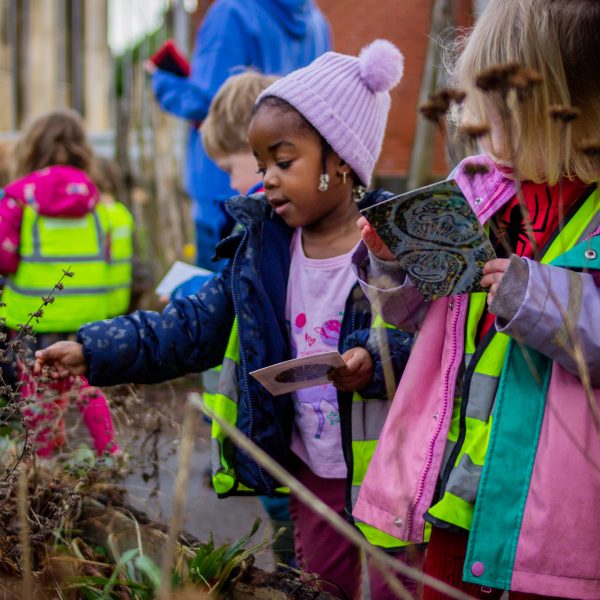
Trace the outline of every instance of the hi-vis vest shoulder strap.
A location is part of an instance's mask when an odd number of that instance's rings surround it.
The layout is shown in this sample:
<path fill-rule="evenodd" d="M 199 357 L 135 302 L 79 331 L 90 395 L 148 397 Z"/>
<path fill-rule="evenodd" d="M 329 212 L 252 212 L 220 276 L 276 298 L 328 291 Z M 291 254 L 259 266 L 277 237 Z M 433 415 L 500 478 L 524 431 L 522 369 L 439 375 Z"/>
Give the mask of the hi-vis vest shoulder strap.
<path fill-rule="evenodd" d="M 493 420 L 493 408 L 510 338 L 504 334 L 496 332 L 482 352 L 475 354 L 477 328 L 486 302 L 486 293 L 470 294 L 465 337 L 465 368 L 471 379 L 465 378 L 468 388 L 462 391 L 462 397 L 458 394 L 455 402 L 446 450 L 446 460 L 453 462 L 447 478 L 443 482 L 443 494 L 440 500 L 430 508 L 429 513 L 435 520 L 456 525 L 464 529 L 470 530 L 474 504 L 487 451 Z M 572 249 L 585 232 L 600 210 L 600 193 L 595 189 L 551 243 L 540 262 L 546 264 L 553 262 L 562 266 L 556 259 Z M 476 361 L 475 365 L 470 364 L 472 360 Z M 528 349 L 522 351 L 527 355 Z"/>
<path fill-rule="evenodd" d="M 14 329 L 28 321 L 30 314 L 36 312 L 42 304 L 42 297 L 47 296 L 68 267 L 74 273 L 74 277 L 64 280 L 64 289 L 56 293 L 55 301 L 45 307 L 43 317 L 31 323 L 35 332 L 73 332 L 86 322 L 107 318 L 107 302 L 109 285 L 107 255 L 108 216 L 103 206 L 99 204 L 95 210 L 80 218 L 69 219 L 40 216 L 29 205 L 24 208 L 21 230 L 20 250 L 20 262 L 16 273 L 8 278 L 2 296 L 2 301 L 6 306 L 0 307 L 0 317 L 5 317 L 7 326 Z"/>
<path fill-rule="evenodd" d="M 134 224 L 133 217 L 127 208 L 120 202 L 113 202 L 104 204 L 109 220 L 109 276 L 110 290 L 108 300 L 109 317 L 125 313 L 129 306 L 131 292 L 132 276 L 133 234 Z"/>

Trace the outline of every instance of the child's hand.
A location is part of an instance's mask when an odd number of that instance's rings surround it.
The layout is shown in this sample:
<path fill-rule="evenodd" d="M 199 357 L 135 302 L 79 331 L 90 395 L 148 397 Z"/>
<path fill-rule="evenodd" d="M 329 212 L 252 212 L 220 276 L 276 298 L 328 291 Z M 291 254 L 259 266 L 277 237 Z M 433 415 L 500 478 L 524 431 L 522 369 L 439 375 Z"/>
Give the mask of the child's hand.
<path fill-rule="evenodd" d="M 365 217 L 360 217 L 357 223 L 358 226 L 361 231 L 361 237 L 370 252 L 378 258 L 382 260 L 395 260 L 395 256 L 384 243 L 371 225 L 370 225 Z"/>
<path fill-rule="evenodd" d="M 484 265 L 483 272 L 484 275 L 481 281 L 481 285 L 485 288 L 489 287 L 487 298 L 488 307 L 492 303 L 496 294 L 501 281 L 510 263 L 510 259 L 494 259 L 489 261 Z"/>
<path fill-rule="evenodd" d="M 337 389 L 341 391 L 348 392 L 359 390 L 367 386 L 371 381 L 373 374 L 373 362 L 369 352 L 364 348 L 360 347 L 356 347 L 349 350 L 342 355 L 346 365 L 336 369 L 330 374 L 330 378 Z"/>
<path fill-rule="evenodd" d="M 82 346 L 80 343 L 69 341 L 62 341 L 54 344 L 43 350 L 39 350 L 35 354 L 36 361 L 34 367 L 34 374 L 40 374 L 43 369 L 47 368 L 49 376 L 54 379 L 63 379 L 69 376 L 83 375 L 86 371 L 87 367 L 84 356 Z"/>

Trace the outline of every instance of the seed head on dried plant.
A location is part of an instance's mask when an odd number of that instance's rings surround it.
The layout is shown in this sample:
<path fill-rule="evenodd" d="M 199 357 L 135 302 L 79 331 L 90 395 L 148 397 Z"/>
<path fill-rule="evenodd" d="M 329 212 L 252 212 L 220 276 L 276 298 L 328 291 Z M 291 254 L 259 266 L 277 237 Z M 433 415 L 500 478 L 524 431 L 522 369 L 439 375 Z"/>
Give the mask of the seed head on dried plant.
<path fill-rule="evenodd" d="M 0 367 L 9 366 L 16 372 L 20 369 L 26 368 L 31 359 L 28 355 L 31 345 L 35 343 L 34 329 L 31 322 L 38 322 L 43 316 L 45 307 L 54 302 L 56 292 L 64 288 L 63 281 L 65 277 L 72 278 L 75 274 L 69 269 L 63 269 L 63 274 L 49 293 L 41 298 L 42 302 L 38 309 L 29 314 L 28 321 L 18 327 L 16 335 L 9 339 L 5 332 L 1 341 L 6 341 L 6 346 L 0 350 Z M 24 439 L 21 453 L 12 466 L 7 469 L 2 481 L 9 481 L 21 462 L 32 454 L 32 445 L 29 433 L 31 428 L 31 418 L 24 409 L 27 402 L 22 396 L 22 381 L 11 385 L 5 380 L 2 368 L 0 368 L 0 392 L 7 400 L 6 405 L 0 409 L 0 425 L 18 421 L 24 432 Z M 35 393 L 44 401 L 48 400 L 49 390 L 46 384 L 48 380 L 44 376 L 35 381 L 36 389 Z M 5 319 L 1 318 L 0 323 L 2 330 L 6 328 Z M 57 395 L 53 391 L 50 395 Z"/>
<path fill-rule="evenodd" d="M 490 132 L 490 126 L 484 123 L 477 124 L 466 124 L 459 127 L 458 132 L 461 137 L 467 138 L 471 140 L 477 140 L 489 134 Z"/>
<path fill-rule="evenodd" d="M 474 162 L 469 162 L 464 165 L 464 171 L 467 176 L 471 180 L 477 176 L 488 174 L 490 170 L 488 166 L 482 163 Z"/>
<path fill-rule="evenodd" d="M 510 93 L 514 92 L 518 101 L 523 102 L 528 96 L 533 87 L 542 84 L 543 78 L 536 70 L 524 67 L 518 63 L 508 63 L 506 64 L 496 65 L 480 72 L 475 79 L 475 86 L 485 93 L 497 93 L 507 102 Z"/>
<path fill-rule="evenodd" d="M 579 116 L 580 112 L 576 107 L 565 105 L 553 105 L 549 107 L 549 117 L 555 121 L 560 122 L 565 124 L 569 123 L 573 121 Z"/>
<path fill-rule="evenodd" d="M 453 103 L 460 105 L 464 100 L 466 96 L 465 92 L 459 89 L 447 88 L 442 88 L 437 92 L 430 95 L 428 101 L 419 107 L 419 112 L 427 119 L 433 122 L 437 125 L 441 124 L 443 119 Z"/>
<path fill-rule="evenodd" d="M 456 88 L 442 88 L 435 93 L 430 95 L 428 101 L 423 104 L 419 107 L 419 112 L 427 119 L 435 124 L 439 129 L 442 135 L 449 156 L 454 164 L 458 161 L 454 155 L 454 150 L 449 142 L 445 124 L 445 118 L 447 114 L 453 106 L 460 108 L 466 97 L 466 92 Z"/>
<path fill-rule="evenodd" d="M 592 139 L 584 141 L 578 145 L 578 150 L 590 158 L 596 159 L 600 158 L 600 140 L 595 140 Z"/>

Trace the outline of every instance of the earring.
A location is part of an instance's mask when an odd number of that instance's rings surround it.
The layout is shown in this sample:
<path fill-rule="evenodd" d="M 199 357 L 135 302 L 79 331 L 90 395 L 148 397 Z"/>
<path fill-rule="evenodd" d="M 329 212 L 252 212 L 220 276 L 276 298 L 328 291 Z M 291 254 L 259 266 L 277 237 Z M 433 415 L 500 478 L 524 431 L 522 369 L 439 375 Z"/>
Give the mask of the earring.
<path fill-rule="evenodd" d="M 352 192 L 352 196 L 355 203 L 360 203 L 365 195 L 366 189 L 363 185 L 357 185 L 353 187 Z"/>
<path fill-rule="evenodd" d="M 347 174 L 344 170 L 342 173 L 342 181 L 345 186 L 346 183 Z"/>
<path fill-rule="evenodd" d="M 320 176 L 318 189 L 320 190 L 318 191 L 324 192 L 328 190 L 329 186 L 330 176 L 326 173 L 322 173 Z"/>

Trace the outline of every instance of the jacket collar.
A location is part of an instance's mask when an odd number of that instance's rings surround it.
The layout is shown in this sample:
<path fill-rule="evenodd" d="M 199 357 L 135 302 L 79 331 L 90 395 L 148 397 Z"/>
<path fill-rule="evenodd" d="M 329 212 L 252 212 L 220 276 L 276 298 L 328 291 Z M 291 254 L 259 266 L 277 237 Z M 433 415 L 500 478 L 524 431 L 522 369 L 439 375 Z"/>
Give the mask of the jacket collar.
<path fill-rule="evenodd" d="M 247 227 L 259 221 L 263 221 L 271 217 L 272 210 L 266 200 L 264 193 L 259 193 L 248 196 L 244 196 L 240 195 L 229 198 L 225 203 L 226 210 L 231 216 L 236 221 Z"/>
<path fill-rule="evenodd" d="M 503 175 L 486 155 L 479 155 L 464 159 L 457 167 L 450 177 L 455 180 L 483 224 L 492 214 L 494 214 L 509 200 L 516 194 L 515 183 Z M 489 170 L 485 173 L 470 176 L 468 167 L 473 164 L 484 166 Z"/>

